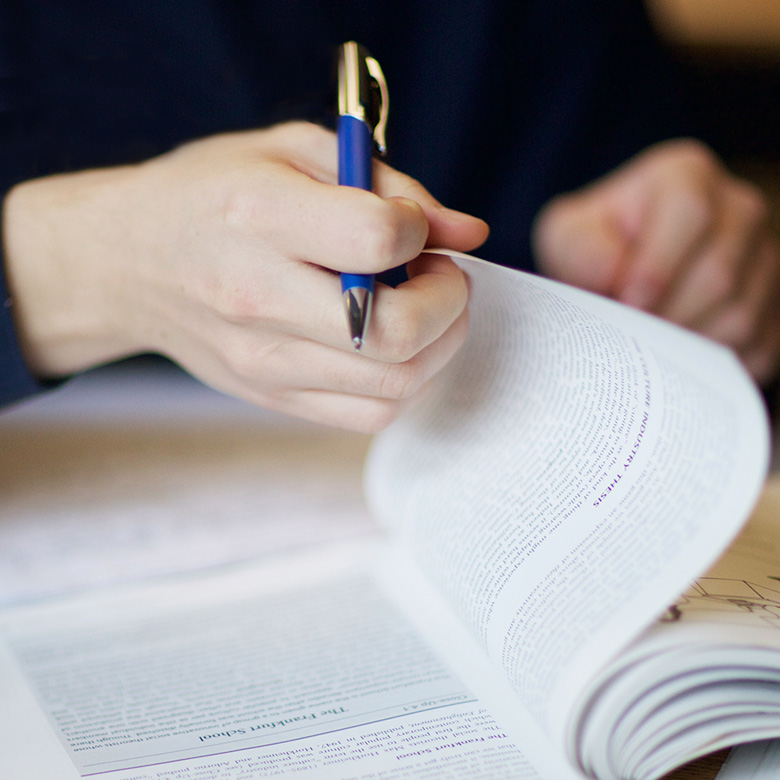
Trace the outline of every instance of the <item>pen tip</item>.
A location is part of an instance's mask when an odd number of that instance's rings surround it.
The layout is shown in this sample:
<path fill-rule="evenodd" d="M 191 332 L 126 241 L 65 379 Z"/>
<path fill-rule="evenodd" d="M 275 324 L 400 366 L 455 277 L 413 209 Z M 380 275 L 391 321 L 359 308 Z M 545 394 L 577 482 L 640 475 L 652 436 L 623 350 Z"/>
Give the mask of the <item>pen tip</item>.
<path fill-rule="evenodd" d="M 344 294 L 344 298 L 351 339 L 355 350 L 359 351 L 363 345 L 366 328 L 369 320 L 372 300 L 372 294 L 365 288 L 358 287 L 347 290 Z"/>

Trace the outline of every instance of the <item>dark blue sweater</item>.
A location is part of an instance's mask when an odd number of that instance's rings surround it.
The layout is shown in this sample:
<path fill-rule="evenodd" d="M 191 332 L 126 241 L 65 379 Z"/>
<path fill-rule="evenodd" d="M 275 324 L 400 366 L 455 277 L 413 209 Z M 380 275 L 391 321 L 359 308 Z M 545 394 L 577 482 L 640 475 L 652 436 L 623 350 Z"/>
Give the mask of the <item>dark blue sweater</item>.
<path fill-rule="evenodd" d="M 639 0 L 354 0 L 328 0 L 132 0 L 4 0 L 0 15 L 0 192 L 21 180 L 50 173 L 136 161 L 161 153 L 187 140 L 222 131 L 262 126 L 295 117 L 332 124 L 334 99 L 333 52 L 338 43 L 354 38 L 364 43 L 381 62 L 390 87 L 389 163 L 421 180 L 444 204 L 485 217 L 493 232 L 481 255 L 505 264 L 533 268 L 528 232 L 535 213 L 550 196 L 592 180 L 652 142 L 686 132 L 679 91 L 652 35 Z M 0 405 L 41 388 L 24 367 L 12 329 L 12 305 L 0 305 Z M 8 299 L 0 280 L 0 303 Z"/>

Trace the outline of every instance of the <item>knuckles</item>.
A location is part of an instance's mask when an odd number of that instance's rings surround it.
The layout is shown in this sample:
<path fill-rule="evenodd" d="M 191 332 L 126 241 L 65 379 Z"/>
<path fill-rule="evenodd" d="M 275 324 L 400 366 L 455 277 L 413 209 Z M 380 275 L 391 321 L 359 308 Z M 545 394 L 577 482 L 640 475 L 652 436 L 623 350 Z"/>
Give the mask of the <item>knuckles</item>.
<path fill-rule="evenodd" d="M 248 283 L 244 278 L 221 278 L 213 277 L 201 284 L 200 298 L 205 307 L 221 321 L 229 325 L 255 328 L 265 325 L 269 326 L 278 320 L 274 295 L 265 294 L 262 286 Z"/>
<path fill-rule="evenodd" d="M 769 217 L 769 209 L 766 200 L 758 187 L 741 179 L 734 182 L 734 193 L 739 205 L 741 217 L 748 229 L 756 232 L 768 225 Z"/>
<path fill-rule="evenodd" d="M 396 266 L 410 260 L 422 251 L 427 233 L 427 224 L 422 212 L 414 218 L 410 216 L 410 210 L 395 203 L 371 196 L 365 198 L 361 209 L 349 226 L 350 256 L 359 257 L 365 271 L 376 273 Z"/>
<path fill-rule="evenodd" d="M 293 121 L 274 126 L 264 132 L 267 138 L 289 153 L 294 153 L 301 148 L 333 156 L 335 152 L 336 142 L 334 133 L 318 125 L 303 121 Z"/>
<path fill-rule="evenodd" d="M 387 363 L 381 364 L 381 370 L 376 389 L 376 395 L 380 398 L 399 401 L 411 398 L 421 387 L 425 379 L 419 361 L 413 359 L 403 363 Z"/>
<path fill-rule="evenodd" d="M 660 144 L 655 149 L 669 149 L 676 159 L 670 159 L 670 165 L 676 166 L 684 164 L 693 168 L 706 175 L 712 175 L 718 172 L 721 167 L 718 158 L 709 146 L 694 138 L 683 138 L 673 141 Z"/>
<path fill-rule="evenodd" d="M 715 224 L 717 216 L 717 208 L 708 185 L 704 182 L 696 180 L 681 180 L 678 184 L 675 192 L 670 196 L 674 198 L 673 205 L 680 223 L 686 226 L 686 230 L 689 236 L 704 236 L 712 230 Z"/>
<path fill-rule="evenodd" d="M 230 372 L 242 385 L 251 386 L 257 386 L 262 375 L 269 370 L 275 359 L 273 346 L 269 349 L 264 349 L 258 345 L 257 341 L 241 329 L 230 329 L 226 335 L 219 340 L 218 348 L 221 360 Z"/>
<path fill-rule="evenodd" d="M 274 216 L 273 187 L 271 182 L 262 182 L 260 176 L 262 172 L 258 169 L 257 176 L 254 180 L 235 175 L 230 183 L 226 182 L 216 207 L 216 218 L 229 233 L 253 239 L 258 233 L 259 226 L 267 223 Z"/>
<path fill-rule="evenodd" d="M 382 333 L 378 348 L 380 359 L 389 365 L 405 365 L 417 355 L 424 346 L 421 342 L 422 336 L 421 329 L 411 315 L 406 317 L 394 317 L 392 323 L 385 327 Z"/>

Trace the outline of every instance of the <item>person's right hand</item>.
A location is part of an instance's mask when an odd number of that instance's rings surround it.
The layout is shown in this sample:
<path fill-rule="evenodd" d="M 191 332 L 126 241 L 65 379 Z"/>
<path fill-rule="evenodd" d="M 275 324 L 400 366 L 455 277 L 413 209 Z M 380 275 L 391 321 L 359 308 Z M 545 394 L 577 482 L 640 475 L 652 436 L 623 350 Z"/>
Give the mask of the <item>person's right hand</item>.
<path fill-rule="evenodd" d="M 449 359 L 464 340 L 467 327 L 467 283 L 462 273 L 448 258 L 418 255 L 431 244 L 467 251 L 484 241 L 488 228 L 481 220 L 443 208 L 419 183 L 383 164 L 375 163 L 374 193 L 336 185 L 337 153 L 335 135 L 321 128 L 297 122 L 259 131 L 223 135 L 197 141 L 138 165 L 60 175 L 31 181 L 14 188 L 6 199 L 4 219 L 6 267 L 21 344 L 30 369 L 41 378 L 61 377 L 116 358 L 143 352 L 163 353 L 210 385 L 256 404 L 325 423 L 371 432 L 383 428 Z M 377 284 L 371 324 L 360 354 L 354 351 L 348 331 L 337 272 L 376 273 L 409 262 L 410 280 L 395 289 Z"/>

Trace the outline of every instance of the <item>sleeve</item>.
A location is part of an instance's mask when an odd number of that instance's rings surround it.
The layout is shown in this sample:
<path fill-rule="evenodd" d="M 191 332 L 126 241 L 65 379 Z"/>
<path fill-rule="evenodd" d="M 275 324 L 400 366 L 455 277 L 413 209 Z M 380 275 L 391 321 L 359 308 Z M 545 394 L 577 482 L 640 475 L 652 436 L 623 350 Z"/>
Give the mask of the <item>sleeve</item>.
<path fill-rule="evenodd" d="M 5 406 L 13 402 L 42 391 L 50 386 L 36 380 L 27 368 L 20 349 L 13 320 L 13 303 L 8 291 L 2 266 L 0 264 L 0 406 Z"/>
<path fill-rule="evenodd" d="M 494 261 L 529 270 L 536 268 L 530 238 L 537 211 L 553 196 L 576 189 L 600 177 L 650 145 L 672 137 L 696 134 L 680 70 L 652 28 L 642 0 L 524 0 L 483 0 L 479 4 L 450 0 L 445 21 L 435 11 L 442 3 L 416 4 L 414 10 L 424 20 L 425 46 L 417 58 L 418 68 L 405 70 L 406 52 L 397 53 L 390 42 L 387 48 L 371 47 L 389 71 L 407 79 L 392 97 L 391 122 L 403 129 L 390 145 L 391 163 L 423 182 L 443 203 L 487 219 L 492 233 L 479 252 Z M 444 89 L 440 75 L 451 74 Z"/>
<path fill-rule="evenodd" d="M 23 156 L 23 137 L 17 119 L 18 85 L 14 77 L 14 59 L 12 47 L 13 4 L 0 6 L 0 193 L 6 193 L 12 186 L 25 178 Z M 13 302 L 8 289 L 2 254 L 0 249 L 0 407 L 42 391 L 51 385 L 37 380 L 31 373 L 25 363 L 19 343 L 13 317 Z"/>

